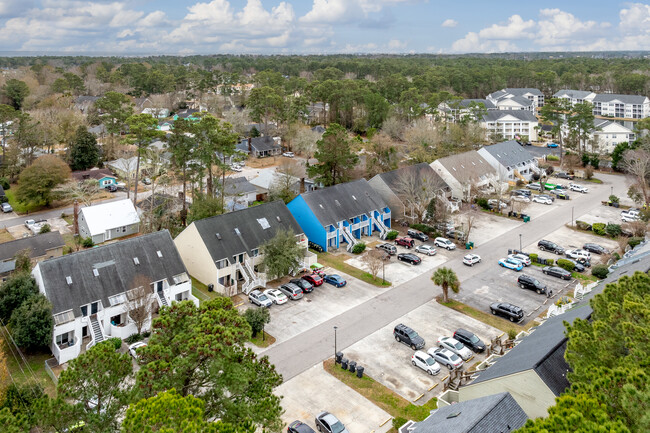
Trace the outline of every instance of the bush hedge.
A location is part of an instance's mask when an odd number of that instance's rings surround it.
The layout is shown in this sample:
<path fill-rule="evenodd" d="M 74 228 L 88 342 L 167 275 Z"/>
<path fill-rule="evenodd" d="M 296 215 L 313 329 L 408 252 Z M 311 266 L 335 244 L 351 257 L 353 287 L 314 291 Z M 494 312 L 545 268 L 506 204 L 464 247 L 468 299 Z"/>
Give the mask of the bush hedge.
<path fill-rule="evenodd" d="M 10 184 L 6 178 L 4 177 L 0 177 L 0 187 L 1 185 L 3 189 L 6 190 L 10 189 Z"/>
<path fill-rule="evenodd" d="M 357 243 L 353 246 L 352 251 L 353 254 L 360 254 L 365 251 L 366 247 L 366 244 L 362 242 L 358 242 L 360 243 Z"/>
<path fill-rule="evenodd" d="M 429 225 L 416 223 L 417 224 L 412 224 L 408 227 L 422 232 L 428 234 L 435 232 L 435 228 Z"/>
<path fill-rule="evenodd" d="M 538 254 L 534 253 L 530 253 L 532 254 L 529 254 L 529 259 L 530 257 L 531 262 L 537 262 L 538 258 Z"/>
<path fill-rule="evenodd" d="M 633 248 L 640 244 L 644 239 L 643 237 L 633 237 L 628 240 L 628 245 L 632 248 Z"/>
<path fill-rule="evenodd" d="M 606 232 L 609 236 L 614 238 L 620 236 L 622 232 L 621 225 L 617 224 L 608 223 L 605 229 Z"/>
<path fill-rule="evenodd" d="M 590 231 L 592 230 L 592 225 L 587 223 L 586 222 L 577 220 L 575 223 L 576 223 L 576 226 L 579 230 Z"/>
<path fill-rule="evenodd" d="M 603 236 L 606 234 L 605 228 L 606 230 L 606 224 L 604 223 L 595 223 L 592 225 L 592 229 L 595 234 Z"/>
<path fill-rule="evenodd" d="M 602 279 L 606 278 L 609 272 L 607 266 L 602 264 L 598 264 L 598 265 L 593 266 L 592 271 L 591 270 L 592 275 L 598 278 L 598 279 Z"/>
<path fill-rule="evenodd" d="M 547 266 L 553 266 L 554 264 L 554 260 L 552 259 L 546 259 L 546 262 Z"/>
<path fill-rule="evenodd" d="M 477 203 L 481 208 L 485 210 L 489 210 L 490 208 L 488 202 L 489 201 L 485 198 L 479 198 L 477 201 Z"/>
<path fill-rule="evenodd" d="M 86 248 L 90 248 L 94 246 L 94 243 L 91 237 L 87 237 L 82 240 L 82 246 Z"/>
<path fill-rule="evenodd" d="M 557 265 L 562 268 L 570 272 L 573 272 L 575 266 L 574 263 L 568 260 L 564 259 L 558 259 L 557 261 Z"/>
<path fill-rule="evenodd" d="M 399 234 L 399 232 L 395 230 L 391 230 L 387 233 L 386 238 L 386 240 L 395 240 Z"/>
<path fill-rule="evenodd" d="M 559 161 L 559 157 L 554 155 L 547 155 L 546 160 L 549 161 Z"/>

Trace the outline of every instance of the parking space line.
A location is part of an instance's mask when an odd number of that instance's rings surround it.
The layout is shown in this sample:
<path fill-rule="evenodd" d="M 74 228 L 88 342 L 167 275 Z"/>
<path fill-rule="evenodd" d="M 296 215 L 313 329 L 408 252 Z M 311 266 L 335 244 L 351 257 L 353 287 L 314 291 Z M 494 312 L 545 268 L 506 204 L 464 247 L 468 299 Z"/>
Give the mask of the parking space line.
<path fill-rule="evenodd" d="M 424 396 L 424 393 L 422 394 L 412 401 L 415 402 L 416 402 Z"/>
<path fill-rule="evenodd" d="M 382 427 L 394 418 L 391 417 L 389 418 L 379 425 L 381 427 Z"/>
<path fill-rule="evenodd" d="M 428 389 L 428 392 L 432 391 L 435 388 L 440 384 L 438 383 L 436 383 Z"/>

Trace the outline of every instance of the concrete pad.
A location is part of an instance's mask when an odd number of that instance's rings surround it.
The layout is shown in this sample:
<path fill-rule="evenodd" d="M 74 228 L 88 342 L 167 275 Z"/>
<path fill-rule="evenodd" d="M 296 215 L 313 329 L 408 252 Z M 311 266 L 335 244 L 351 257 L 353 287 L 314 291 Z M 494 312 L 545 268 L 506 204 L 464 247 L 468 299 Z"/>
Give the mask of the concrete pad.
<path fill-rule="evenodd" d="M 279 386 L 274 393 L 283 397 L 282 405 L 285 410 L 281 418 L 287 425 L 295 420 L 299 420 L 309 425 L 316 431 L 314 419 L 322 411 L 327 411 L 335 415 L 346 427 L 348 431 L 356 433 L 367 432 L 385 433 L 392 428 L 392 422 L 387 422 L 381 427 L 379 425 L 392 418 L 389 414 L 376 406 L 367 399 L 325 371 L 320 363 Z"/>
<path fill-rule="evenodd" d="M 475 217 L 472 229 L 470 233 L 469 240 L 475 243 L 475 248 L 480 245 L 500 236 L 505 233 L 523 224 L 523 221 L 514 220 L 490 213 L 479 211 L 474 211 Z M 467 218 L 464 214 L 454 215 L 454 222 L 457 227 L 467 227 Z"/>
<path fill-rule="evenodd" d="M 425 350 L 436 346 L 437 339 L 441 336 L 451 336 L 456 329 L 463 328 L 475 333 L 486 343 L 503 332 L 456 311 L 431 301 L 412 311 L 398 320 L 394 321 L 353 345 L 342 350 L 344 357 L 357 362 L 365 368 L 365 372 L 371 377 L 410 401 L 414 401 L 419 395 L 424 394 L 415 404 L 423 404 L 431 398 L 443 392 L 441 383 L 449 371 L 443 365 L 438 376 L 431 376 L 411 363 L 411 357 L 414 352 L 407 346 L 396 341 L 393 336 L 393 330 L 396 324 L 402 323 L 414 329 L 426 342 Z M 476 355 L 469 361 L 469 365 L 483 361 L 485 355 Z M 430 290 L 440 290 L 432 285 Z M 435 384 L 439 385 L 429 391 Z"/>
<path fill-rule="evenodd" d="M 20 239 L 24 237 L 27 237 L 32 236 L 32 232 L 23 225 L 17 225 L 15 226 L 11 226 L 6 228 L 9 233 L 16 239 Z"/>
<path fill-rule="evenodd" d="M 573 230 L 568 227 L 562 227 L 546 237 L 547 240 L 550 240 L 560 245 L 566 249 L 579 249 L 586 243 L 597 243 L 612 251 L 619 249 L 617 241 L 607 238 L 595 235 L 589 232 Z M 600 263 L 603 256 L 592 253 L 592 265 Z M 536 243 L 525 248 L 526 252 L 535 252 L 539 253 Z M 541 254 L 545 257 L 557 259 L 561 257 L 548 252 Z"/>
<path fill-rule="evenodd" d="M 622 209 L 608 206 L 601 206 L 594 209 L 590 212 L 588 214 L 582 215 L 579 217 L 576 216 L 576 220 L 584 221 L 590 224 L 599 223 L 606 223 L 623 224 L 621 219 L 621 215 Z"/>

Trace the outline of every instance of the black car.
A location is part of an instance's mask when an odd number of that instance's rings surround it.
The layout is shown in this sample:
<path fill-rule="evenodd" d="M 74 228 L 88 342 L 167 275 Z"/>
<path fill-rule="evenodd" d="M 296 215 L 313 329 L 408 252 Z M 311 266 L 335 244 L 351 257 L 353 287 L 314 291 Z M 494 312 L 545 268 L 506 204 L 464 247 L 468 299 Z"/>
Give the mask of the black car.
<path fill-rule="evenodd" d="M 397 260 L 409 263 L 413 265 L 417 265 L 421 263 L 421 258 L 414 254 L 406 253 L 401 253 L 397 255 Z"/>
<path fill-rule="evenodd" d="M 571 272 L 568 271 L 560 267 L 554 266 L 547 266 L 543 268 L 543 273 L 547 275 L 549 275 L 567 280 L 570 280 L 572 277 Z"/>
<path fill-rule="evenodd" d="M 107 186 L 106 187 L 105 189 L 109 192 L 116 192 L 118 191 L 118 187 L 115 185 L 112 184 Z"/>
<path fill-rule="evenodd" d="M 566 260 L 572 263 L 573 263 L 574 267 L 573 270 L 577 272 L 584 272 L 586 267 L 586 264 L 590 262 L 585 261 L 584 263 L 568 258 L 563 259 Z"/>
<path fill-rule="evenodd" d="M 524 314 L 523 309 L 517 306 L 508 303 L 502 302 L 497 302 L 490 305 L 490 310 L 493 315 L 498 315 L 508 319 L 512 322 L 519 322 L 524 319 Z"/>
<path fill-rule="evenodd" d="M 543 251 L 549 251 L 559 255 L 563 255 L 565 251 L 562 247 L 550 241 L 542 239 L 538 243 L 538 248 Z"/>
<path fill-rule="evenodd" d="M 407 231 L 407 235 L 412 238 L 420 240 L 420 241 L 425 242 L 429 240 L 429 236 L 425 234 L 422 232 L 412 229 L 408 229 Z"/>
<path fill-rule="evenodd" d="M 315 432 L 311 427 L 304 423 L 298 420 L 296 420 L 289 424 L 288 428 L 287 429 L 287 433 L 315 433 Z"/>
<path fill-rule="evenodd" d="M 526 189 L 519 189 L 517 190 L 513 190 L 511 193 L 511 195 L 521 195 L 525 196 L 529 198 L 531 197 L 532 193 L 530 190 Z"/>
<path fill-rule="evenodd" d="M 605 248 L 600 245 L 593 243 L 587 243 L 583 245 L 582 249 L 583 249 L 590 252 L 601 255 L 603 254 L 607 254 L 609 251 Z"/>
<path fill-rule="evenodd" d="M 313 291 L 314 290 L 314 286 L 312 284 L 305 280 L 301 278 L 297 279 L 293 279 L 289 282 L 292 283 L 296 285 L 302 289 L 304 294 L 305 293 L 309 293 Z"/>
<path fill-rule="evenodd" d="M 422 349 L 425 345 L 425 340 L 421 337 L 412 329 L 402 324 L 398 324 L 394 329 L 393 333 L 396 341 L 401 342 L 409 346 L 414 350 Z"/>
<path fill-rule="evenodd" d="M 462 343 L 473 351 L 477 353 L 481 353 L 485 351 L 486 347 L 484 343 L 473 333 L 462 328 L 456 330 L 453 335 L 453 338 Z"/>
<path fill-rule="evenodd" d="M 546 293 L 547 286 L 531 276 L 523 274 L 519 276 L 517 281 L 519 286 L 524 289 L 535 290 L 538 294 L 542 294 Z"/>
<path fill-rule="evenodd" d="M 555 177 L 556 177 L 569 180 L 573 180 L 574 178 L 574 176 L 565 172 L 557 172 L 556 174 L 555 172 Z"/>

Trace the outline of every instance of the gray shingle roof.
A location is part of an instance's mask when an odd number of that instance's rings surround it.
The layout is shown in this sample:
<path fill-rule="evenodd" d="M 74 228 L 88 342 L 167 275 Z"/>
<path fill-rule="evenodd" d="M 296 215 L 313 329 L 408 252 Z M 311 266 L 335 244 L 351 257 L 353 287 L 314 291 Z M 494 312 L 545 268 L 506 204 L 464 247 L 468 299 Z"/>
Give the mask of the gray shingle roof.
<path fill-rule="evenodd" d="M 115 178 L 111 170 L 107 168 L 103 168 L 99 169 L 94 169 L 82 171 L 75 171 L 71 173 L 71 176 L 78 181 L 82 181 L 88 179 L 94 179 L 99 180 L 105 177 L 111 177 Z"/>
<path fill-rule="evenodd" d="M 495 107 L 493 103 L 485 99 L 463 99 L 458 102 L 458 104 L 462 107 L 468 107 L 473 104 L 478 105 L 478 104 L 482 104 L 484 105 L 486 109 L 494 109 Z"/>
<path fill-rule="evenodd" d="M 234 196 L 246 194 L 258 191 L 257 190 L 256 186 L 250 183 L 244 176 L 240 177 L 226 178 L 225 180 L 224 191 L 226 196 Z"/>
<path fill-rule="evenodd" d="M 578 99 L 583 99 L 593 93 L 594 92 L 588 91 L 574 90 L 568 89 L 564 89 L 566 90 L 561 90 L 555 93 L 553 96 L 557 98 L 558 97 L 569 96 L 567 97 Z"/>
<path fill-rule="evenodd" d="M 81 306 L 100 300 L 104 306 L 110 305 L 108 298 L 135 288 L 134 282 L 136 278 L 142 276 L 152 281 L 167 279 L 170 285 L 174 284 L 173 277 L 186 272 L 184 265 L 168 231 L 165 230 L 66 255 L 39 263 L 45 291 L 47 297 L 53 305 L 53 315 L 72 309 L 76 317 L 81 316 Z M 93 268 L 98 268 L 98 276 L 94 276 Z M 67 284 L 66 277 L 70 276 L 72 284 Z M 138 257 L 139 265 L 135 264 L 133 257 Z M 158 256 L 157 251 L 161 251 L 162 257 Z"/>
<path fill-rule="evenodd" d="M 531 111 L 525 110 L 490 110 L 482 117 L 484 122 L 497 121 L 507 116 L 511 116 L 522 121 L 533 122 L 538 122 L 537 118 Z"/>
<path fill-rule="evenodd" d="M 255 150 L 259 152 L 267 151 L 277 149 L 281 148 L 280 147 L 271 136 L 264 136 L 262 137 L 255 137 L 251 138 L 251 147 Z M 248 153 L 248 139 L 243 139 L 237 146 L 238 149 Z"/>
<path fill-rule="evenodd" d="M 425 163 L 419 163 L 417 164 L 405 167 L 395 170 L 383 173 L 377 175 L 377 177 L 381 178 L 388 187 L 395 192 L 399 183 L 400 176 L 407 174 L 413 173 L 420 177 L 424 176 L 433 178 L 434 182 L 440 184 L 441 188 L 448 188 L 448 187 L 439 175 L 433 170 L 429 164 Z"/>
<path fill-rule="evenodd" d="M 491 175 L 496 175 L 496 171 L 476 150 L 453 155 L 438 159 L 439 163 L 457 180 L 462 183 L 478 179 L 482 176 Z"/>
<path fill-rule="evenodd" d="M 529 93 L 536 96 L 543 96 L 543 94 L 539 89 L 533 88 L 504 88 L 506 89 L 502 89 L 507 93 L 517 96 L 522 96 Z"/>
<path fill-rule="evenodd" d="M 534 159 L 532 155 L 522 146 L 518 142 L 513 140 L 510 140 L 483 147 L 483 149 L 495 158 L 499 163 L 505 167 L 516 167 L 518 164 L 528 162 Z"/>
<path fill-rule="evenodd" d="M 47 252 L 49 250 L 56 248 L 63 247 L 65 243 L 61 235 L 58 231 L 53 231 L 51 232 L 37 235 L 0 244 L 0 261 L 4 261 L 13 258 L 18 252 L 26 249 L 30 249 L 30 257 L 37 257 L 44 256 Z"/>
<path fill-rule="evenodd" d="M 491 433 L 510 432 L 518 429 L 524 425 L 528 419 L 526 414 L 508 392 L 501 393 L 478 398 L 441 407 L 424 420 L 416 424 L 413 429 L 413 433 Z"/>
<path fill-rule="evenodd" d="M 636 95 L 610 94 L 598 94 L 594 97 L 593 102 L 610 102 L 618 100 L 626 104 L 642 104 L 646 102 L 648 98 L 646 96 Z"/>
<path fill-rule="evenodd" d="M 359 180 L 333 186 L 301 194 L 301 195 L 316 217 L 323 226 L 337 223 L 363 214 L 367 214 L 374 210 L 381 210 L 387 207 L 383 199 L 368 183 L 364 178 Z"/>
<path fill-rule="evenodd" d="M 193 222 L 211 256 L 212 260 L 216 261 L 228 258 L 232 261 L 232 256 L 246 252 L 250 255 L 252 250 L 258 248 L 273 237 L 279 229 L 290 230 L 296 234 L 304 233 L 282 200 L 271 202 Z M 263 223 L 268 223 L 269 229 L 262 228 Z M 218 233 L 221 240 L 216 236 Z M 235 229 L 239 231 L 238 235 Z"/>

